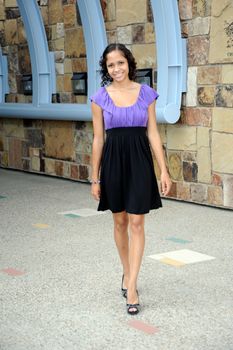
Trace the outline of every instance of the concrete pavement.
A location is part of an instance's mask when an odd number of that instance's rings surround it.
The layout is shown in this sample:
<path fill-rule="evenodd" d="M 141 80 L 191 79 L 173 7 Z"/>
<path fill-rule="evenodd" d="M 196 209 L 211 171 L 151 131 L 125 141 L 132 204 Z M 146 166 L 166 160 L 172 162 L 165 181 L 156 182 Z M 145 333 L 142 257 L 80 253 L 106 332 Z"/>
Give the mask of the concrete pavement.
<path fill-rule="evenodd" d="M 111 212 L 96 215 L 96 202 L 90 197 L 90 185 L 67 180 L 8 170 L 0 169 L 0 336 L 0 350 L 7 350 L 103 350 L 130 350 L 134 349 L 169 350 L 233 350 L 233 287 L 232 283 L 233 229 L 233 212 L 226 210 L 169 200 L 163 200 L 163 208 L 152 212 L 146 216 L 146 247 L 138 283 L 138 287 L 142 309 L 138 316 L 130 316 L 126 314 L 125 300 L 120 293 L 120 287 L 122 271 L 113 238 L 113 228 Z"/>

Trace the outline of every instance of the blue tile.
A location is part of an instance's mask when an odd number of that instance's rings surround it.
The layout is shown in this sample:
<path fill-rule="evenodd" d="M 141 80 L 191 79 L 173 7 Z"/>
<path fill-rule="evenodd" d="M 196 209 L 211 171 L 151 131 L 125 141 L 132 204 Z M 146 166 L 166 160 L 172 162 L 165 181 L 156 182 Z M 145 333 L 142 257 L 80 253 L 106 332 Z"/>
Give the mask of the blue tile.
<path fill-rule="evenodd" d="M 192 241 L 187 240 L 174 237 L 168 237 L 170 238 L 166 238 L 166 240 L 169 240 L 173 242 L 182 244 L 191 243 Z"/>

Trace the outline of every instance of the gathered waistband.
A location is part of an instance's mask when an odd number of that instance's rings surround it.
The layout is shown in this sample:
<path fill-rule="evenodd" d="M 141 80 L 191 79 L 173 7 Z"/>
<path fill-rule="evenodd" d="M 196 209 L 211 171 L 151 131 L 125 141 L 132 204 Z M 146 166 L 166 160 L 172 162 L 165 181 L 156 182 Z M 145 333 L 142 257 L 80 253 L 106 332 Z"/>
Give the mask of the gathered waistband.
<path fill-rule="evenodd" d="M 147 127 L 117 127 L 117 128 L 107 129 L 106 132 L 107 136 L 114 135 L 145 135 Z"/>

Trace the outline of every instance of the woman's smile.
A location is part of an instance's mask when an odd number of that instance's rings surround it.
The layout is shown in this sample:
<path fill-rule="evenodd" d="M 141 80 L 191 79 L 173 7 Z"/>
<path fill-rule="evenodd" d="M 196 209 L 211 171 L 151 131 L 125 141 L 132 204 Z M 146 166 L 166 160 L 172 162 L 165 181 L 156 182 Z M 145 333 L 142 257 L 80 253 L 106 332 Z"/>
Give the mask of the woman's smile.
<path fill-rule="evenodd" d="M 121 78 L 123 76 L 123 72 L 121 73 L 114 74 L 114 77 L 117 79 Z"/>

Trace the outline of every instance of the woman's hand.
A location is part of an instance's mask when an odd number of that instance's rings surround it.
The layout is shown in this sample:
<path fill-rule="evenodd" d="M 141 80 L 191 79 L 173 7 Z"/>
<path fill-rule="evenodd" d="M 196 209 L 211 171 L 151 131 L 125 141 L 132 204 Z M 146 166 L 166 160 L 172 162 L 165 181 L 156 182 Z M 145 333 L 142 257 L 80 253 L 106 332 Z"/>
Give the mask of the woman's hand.
<path fill-rule="evenodd" d="M 100 184 L 92 183 L 91 189 L 91 193 L 95 200 L 99 201 L 100 199 Z"/>
<path fill-rule="evenodd" d="M 167 172 L 163 172 L 165 173 L 161 173 L 160 182 L 161 180 L 161 189 L 162 195 L 167 196 L 165 195 L 169 195 L 168 194 L 171 189 L 172 185 L 172 181 L 171 181 L 169 176 Z"/>

